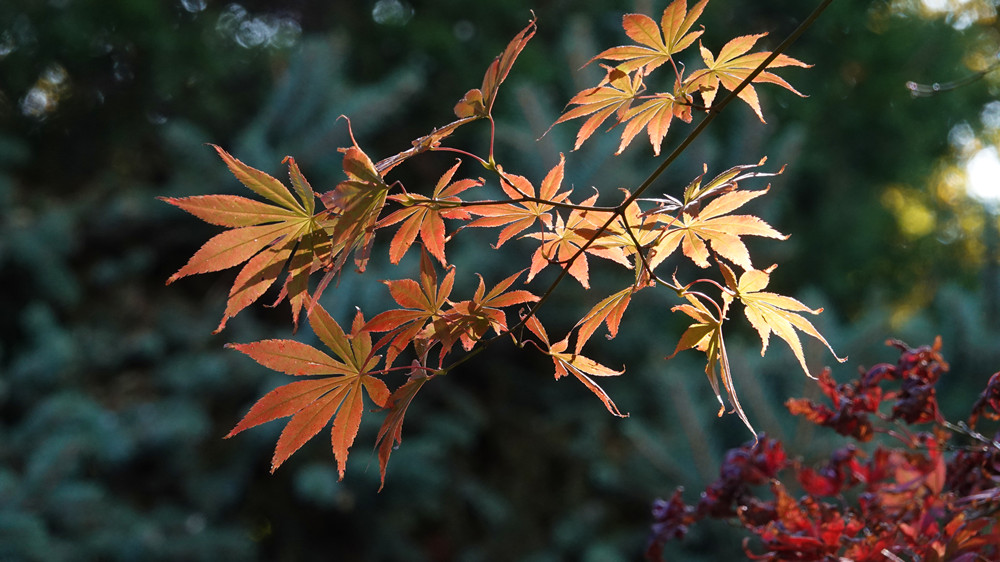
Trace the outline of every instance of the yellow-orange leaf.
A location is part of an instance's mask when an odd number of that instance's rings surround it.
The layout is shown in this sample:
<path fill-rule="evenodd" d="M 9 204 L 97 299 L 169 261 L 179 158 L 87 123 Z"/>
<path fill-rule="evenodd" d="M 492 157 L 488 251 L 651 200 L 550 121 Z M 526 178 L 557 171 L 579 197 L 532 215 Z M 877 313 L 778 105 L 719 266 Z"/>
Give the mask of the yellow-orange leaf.
<path fill-rule="evenodd" d="M 425 334 L 423 331 L 426 324 L 440 317 L 454 285 L 455 269 L 450 269 L 439 287 L 436 272 L 427 251 L 421 253 L 419 283 L 411 278 L 384 282 L 388 287 L 394 301 L 403 308 L 384 312 L 371 319 L 364 329 L 373 332 L 389 332 L 375 344 L 379 348 L 389 343 L 386 355 L 386 365 L 391 366 L 402 351 L 408 346 L 413 345 L 418 354 L 420 350 L 428 348 L 439 340 L 441 336 L 433 331 Z"/>
<path fill-rule="evenodd" d="M 469 212 L 458 205 L 462 202 L 457 195 L 472 187 L 482 185 L 482 180 L 465 179 L 450 183 L 452 177 L 461 163 L 457 163 L 439 179 L 431 198 L 411 193 L 390 196 L 387 198 L 404 205 L 377 223 L 379 228 L 403 222 L 390 243 L 390 261 L 397 265 L 419 234 L 425 248 L 445 266 L 447 266 L 445 254 L 445 218 L 467 220 L 471 218 Z"/>
<path fill-rule="evenodd" d="M 393 392 L 389 399 L 389 410 L 376 438 L 380 468 L 381 483 L 380 491 L 384 485 L 386 468 L 392 450 L 402 442 L 402 424 L 407 410 L 416 394 L 430 378 L 416 363 L 408 381 Z"/>
<path fill-rule="evenodd" d="M 733 91 L 772 53 L 762 52 L 746 54 L 758 40 L 767 34 L 739 36 L 732 40 L 721 49 L 717 58 L 704 46 L 699 47 L 706 67 L 691 74 L 685 83 L 689 88 L 701 90 L 705 107 L 711 107 L 720 86 Z M 737 96 L 750 106 L 763 123 L 764 120 L 756 92 L 751 84 L 747 84 Z M 761 72 L 753 79 L 751 83 L 766 82 L 773 83 L 783 87 L 798 95 L 803 96 L 782 78 L 765 70 Z M 766 68 L 774 68 L 787 66 L 810 67 L 808 64 L 780 53 Z"/>
<path fill-rule="evenodd" d="M 623 374 L 625 369 L 618 371 L 611 369 L 577 353 L 567 353 L 568 337 L 556 343 L 550 344 L 547 334 L 537 317 L 533 316 L 526 321 L 526 327 L 540 339 L 545 348 L 543 351 L 553 359 L 555 370 L 554 376 L 557 380 L 571 373 L 592 392 L 602 400 L 609 412 L 618 417 L 628 417 L 628 414 L 622 414 L 610 397 L 591 377 L 596 376 L 617 376 Z"/>
<path fill-rule="evenodd" d="M 584 288 L 589 288 L 589 268 L 586 253 L 614 261 L 626 267 L 632 267 L 621 245 L 606 245 L 599 241 L 594 242 L 587 246 L 585 252 L 576 255 L 592 237 L 594 232 L 592 218 L 588 217 L 588 212 L 574 209 L 565 221 L 557 214 L 555 223 L 550 232 L 531 233 L 524 236 L 540 240 L 541 244 L 533 255 L 527 281 L 531 281 L 537 274 L 550 264 L 555 264 L 566 269 Z M 582 202 L 584 206 L 592 205 L 596 199 L 596 195 Z"/>
<path fill-rule="evenodd" d="M 296 283 L 291 283 L 293 275 L 291 269 L 278 301 L 288 297 L 292 304 L 293 324 L 297 324 L 299 312 L 308 299 L 307 272 L 304 279 L 301 273 L 301 263 L 312 265 L 322 251 L 329 253 L 329 246 L 325 246 L 322 235 L 326 221 L 325 214 L 315 215 L 315 195 L 293 158 L 285 158 L 296 195 L 276 179 L 243 163 L 218 146 L 213 147 L 240 182 L 250 189 L 273 203 L 267 203 L 233 195 L 213 195 L 183 198 L 160 198 L 210 223 L 231 228 L 208 240 L 184 266 L 168 279 L 167 284 L 189 275 L 218 271 L 245 263 L 230 291 L 225 313 L 216 331 L 220 331 L 225 327 L 227 320 L 260 298 L 274 283 L 290 261 L 295 263 Z"/>
<path fill-rule="evenodd" d="M 623 18 L 622 26 L 628 36 L 638 44 L 615 47 L 602 52 L 591 61 L 600 59 L 622 61 L 617 67 L 626 73 L 643 68 L 643 74 L 647 74 L 659 66 L 671 60 L 673 55 L 687 48 L 702 34 L 704 30 L 689 31 L 709 0 L 702 0 L 695 5 L 689 13 L 687 9 L 687 0 L 675 0 L 664 10 L 659 27 L 652 18 L 641 14 L 626 14 Z"/>
<path fill-rule="evenodd" d="M 350 251 L 355 250 L 355 265 L 360 272 L 365 270 L 374 238 L 378 217 L 384 205 L 389 189 L 381 174 L 366 154 L 356 144 L 350 147 L 339 149 L 344 153 L 343 168 L 348 179 L 338 184 L 334 190 L 323 195 L 322 200 L 326 206 L 336 218 L 330 229 L 330 235 L 336 257 L 332 265 L 328 266 L 327 279 L 337 275 L 344 264 Z"/>
<path fill-rule="evenodd" d="M 726 300 L 718 311 L 712 312 L 703 301 L 689 292 L 684 295 L 689 304 L 676 305 L 671 311 L 682 312 L 695 320 L 682 335 L 675 350 L 668 358 L 672 358 L 681 351 L 688 349 L 694 349 L 704 352 L 707 357 L 705 372 L 720 404 L 719 416 L 723 415 L 725 408 L 719 388 L 720 379 L 735 412 L 752 434 L 756 433 L 740 404 L 733 381 L 722 330 L 722 326 L 729 304 Z"/>
<path fill-rule="evenodd" d="M 830 345 L 811 323 L 798 313 L 819 314 L 823 309 L 811 309 L 796 299 L 774 293 L 763 291 L 769 281 L 770 273 L 777 267 L 773 265 L 765 270 L 746 270 L 737 281 L 734 272 L 724 264 L 720 264 L 727 286 L 735 292 L 736 296 L 744 305 L 744 312 L 749 322 L 757 331 L 762 341 L 761 356 L 765 354 L 769 341 L 769 335 L 773 333 L 788 343 L 803 370 L 808 376 L 812 376 L 806 364 L 803 349 L 796 329 L 815 338 L 824 344 L 839 362 L 843 362 L 847 358 L 838 358 Z"/>
<path fill-rule="evenodd" d="M 691 122 L 692 116 L 690 104 L 686 102 L 678 103 L 675 97 L 668 93 L 659 93 L 641 104 L 632 108 L 622 117 L 622 121 L 627 123 L 623 131 L 621 143 L 615 154 L 621 154 L 635 136 L 646 127 L 655 156 L 659 155 L 662 142 L 668 131 L 672 119 L 676 117 L 686 122 Z"/>
<path fill-rule="evenodd" d="M 748 250 L 739 236 L 751 235 L 785 240 L 787 238 L 758 217 L 747 215 L 728 215 L 728 213 L 767 192 L 766 188 L 758 191 L 733 191 L 715 198 L 700 210 L 685 210 L 679 219 L 661 216 L 661 220 L 670 220 L 670 226 L 661 236 L 654 248 L 655 252 L 649 264 L 654 268 L 680 246 L 684 254 L 700 267 L 707 268 L 709 255 L 708 246 L 718 255 L 745 269 L 753 269 Z"/>
<path fill-rule="evenodd" d="M 536 192 L 530 181 L 522 176 L 504 173 L 501 166 L 497 166 L 501 176 L 501 186 L 506 195 L 518 203 L 487 204 L 469 207 L 469 213 L 481 217 L 466 225 L 470 227 L 488 227 L 505 226 L 500 233 L 495 247 L 499 248 L 508 240 L 540 221 L 546 226 L 552 226 L 551 204 L 534 201 L 524 201 L 525 198 L 536 198 Z M 564 175 L 565 157 L 561 154 L 559 163 L 551 169 L 543 180 L 537 195 L 537 199 L 558 203 L 566 200 L 571 191 L 559 192 Z"/>
<path fill-rule="evenodd" d="M 480 117 L 485 117 L 490 115 L 501 83 L 505 80 L 519 54 L 533 36 L 536 30 L 536 22 L 533 18 L 527 26 L 518 33 L 509 43 L 505 49 L 491 64 L 485 73 L 482 86 L 475 95 L 476 90 L 470 91 L 455 108 L 456 115 L 461 118 L 473 115 Z"/>
<path fill-rule="evenodd" d="M 584 345 L 602 323 L 606 324 L 609 332 L 608 337 L 612 338 L 616 337 L 623 314 L 630 302 L 631 296 L 642 287 L 629 287 L 602 300 L 589 311 L 577 324 L 578 330 L 575 350 L 578 354 Z"/>

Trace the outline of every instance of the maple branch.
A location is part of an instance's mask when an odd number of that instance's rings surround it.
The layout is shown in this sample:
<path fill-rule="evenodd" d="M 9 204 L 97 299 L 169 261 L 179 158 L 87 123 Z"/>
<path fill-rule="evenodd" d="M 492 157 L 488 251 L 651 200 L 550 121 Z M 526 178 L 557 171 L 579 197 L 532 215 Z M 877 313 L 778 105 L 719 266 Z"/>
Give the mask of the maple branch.
<path fill-rule="evenodd" d="M 622 219 L 625 231 L 636 248 L 637 261 L 641 264 L 641 271 L 645 271 L 651 279 L 655 279 L 656 276 L 649 264 L 642 246 L 635 235 L 626 217 L 622 216 Z M 640 271 L 637 266 L 636 275 L 636 284 L 638 284 L 640 277 Z"/>
<path fill-rule="evenodd" d="M 406 365 L 395 367 L 387 367 L 376 371 L 372 371 L 372 373 L 379 374 L 388 374 L 393 371 L 411 371 L 418 369 L 428 372 L 428 376 L 434 376 L 442 373 L 439 373 L 440 369 L 436 369 L 420 364 L 412 365 Z"/>
<path fill-rule="evenodd" d="M 496 127 L 495 122 L 491 114 L 487 116 L 490 123 L 490 138 L 489 155 L 488 168 L 491 169 L 496 170 L 496 163 L 494 159 L 494 147 Z"/>
<path fill-rule="evenodd" d="M 513 336 L 513 330 L 519 327 L 520 323 L 513 327 L 487 339 L 478 339 L 477 346 L 470 350 L 464 355 L 449 365 L 433 371 L 434 375 L 447 375 L 450 371 L 477 356 L 496 340 L 509 335 L 517 347 L 521 347 L 522 344 Z M 524 340 L 529 342 L 532 340 Z"/>
<path fill-rule="evenodd" d="M 627 207 L 642 195 L 677 159 L 694 141 L 725 107 L 733 100 L 762 72 L 780 55 L 790 47 L 818 18 L 834 0 L 823 0 L 796 29 L 790 34 L 748 75 L 719 103 L 715 105 L 699 123 L 630 196 L 617 207 L 605 223 L 597 229 L 594 237 L 588 240 L 567 260 L 570 265 L 582 255 L 593 243 L 618 217 L 623 216 Z M 524 324 L 546 301 L 570 271 L 567 265 L 529 311 L 514 328 Z"/>
<path fill-rule="evenodd" d="M 701 121 L 660 165 L 650 175 L 621 206 L 623 208 L 636 199 L 675 161 L 729 103 L 736 99 L 743 90 L 780 55 L 790 47 L 815 21 L 834 0 L 823 0 L 803 22 L 790 34 L 748 75 L 720 102 L 712 107 Z"/>

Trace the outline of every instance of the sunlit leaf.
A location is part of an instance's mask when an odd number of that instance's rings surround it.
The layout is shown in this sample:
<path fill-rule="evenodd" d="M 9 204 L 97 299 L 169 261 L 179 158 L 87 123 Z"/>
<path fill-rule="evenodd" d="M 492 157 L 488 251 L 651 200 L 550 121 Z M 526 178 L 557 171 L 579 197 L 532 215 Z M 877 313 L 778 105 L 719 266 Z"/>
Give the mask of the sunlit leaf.
<path fill-rule="evenodd" d="M 728 308 L 728 302 L 724 302 L 718 310 L 713 311 L 696 295 L 689 292 L 683 295 L 689 303 L 672 307 L 673 312 L 682 312 L 695 320 L 683 333 L 674 351 L 668 358 L 672 358 L 682 350 L 693 349 L 704 352 L 707 358 L 705 373 L 720 404 L 719 417 L 725 413 L 725 408 L 719 387 L 720 379 L 734 411 L 754 436 L 756 432 L 742 408 L 734 385 L 722 328 Z"/>
<path fill-rule="evenodd" d="M 700 210 L 692 209 L 683 211 L 679 218 L 657 216 L 669 225 L 654 247 L 655 253 L 650 266 L 655 267 L 680 246 L 684 254 L 700 267 L 709 268 L 709 246 L 718 255 L 745 269 L 752 269 L 749 252 L 740 237 L 749 235 L 780 239 L 787 238 L 758 217 L 750 215 L 731 215 L 727 214 L 753 199 L 766 193 L 767 189 L 756 191 L 731 191 L 712 200 Z"/>
<path fill-rule="evenodd" d="M 431 198 L 409 193 L 389 196 L 388 198 L 403 205 L 401 209 L 395 211 L 379 221 L 378 227 L 381 228 L 402 222 L 391 242 L 389 256 L 392 263 L 398 263 L 419 235 L 425 248 L 445 266 L 447 265 L 445 254 L 446 233 L 444 219 L 456 219 L 469 220 L 471 216 L 468 211 L 459 206 L 461 200 L 457 195 L 470 188 L 482 185 L 482 180 L 465 179 L 450 183 L 452 178 L 460 163 L 456 163 L 440 179 Z"/>
<path fill-rule="evenodd" d="M 537 201 L 525 201 L 524 198 L 535 198 L 556 204 L 566 200 L 571 191 L 559 192 L 564 175 L 565 158 L 560 154 L 560 162 L 551 169 L 543 180 L 536 196 L 535 187 L 524 177 L 512 174 L 504 174 L 502 167 L 498 167 L 502 180 L 500 185 L 507 196 L 517 203 L 486 204 L 469 207 L 469 212 L 480 217 L 469 223 L 467 227 L 493 227 L 504 226 L 499 235 L 496 248 L 500 247 L 509 240 L 538 222 L 551 227 L 553 205 Z"/>
<path fill-rule="evenodd" d="M 230 228 L 207 241 L 191 258 L 188 263 L 169 278 L 167 284 L 189 275 L 218 271 L 245 263 L 230 290 L 225 312 L 216 332 L 224 328 L 228 319 L 259 299 L 275 282 L 291 260 L 311 263 L 318 258 L 317 247 L 321 247 L 327 221 L 325 213 L 314 214 L 315 196 L 293 159 L 286 158 L 298 199 L 278 180 L 241 162 L 216 145 L 217 152 L 241 183 L 274 204 L 231 195 L 214 195 L 183 198 L 160 198 L 166 202 L 185 210 L 209 223 Z M 286 283 L 278 300 L 288 297 L 292 302 L 293 324 L 297 325 L 298 316 L 303 302 L 308 300 L 308 285 L 301 281 L 294 284 Z"/>
<path fill-rule="evenodd" d="M 539 338 L 544 347 L 543 351 L 552 358 L 555 369 L 554 375 L 557 380 L 569 374 L 574 376 L 598 397 L 612 414 L 619 417 L 628 417 L 628 413 L 623 415 L 608 394 L 594 381 L 592 377 L 618 376 L 624 373 L 624 369 L 620 371 L 613 370 L 591 359 L 576 353 L 567 353 L 568 337 L 551 345 L 546 332 L 536 316 L 531 316 L 526 323 L 526 327 Z"/>
<path fill-rule="evenodd" d="M 388 332 L 376 345 L 377 349 L 387 344 L 386 361 L 387 366 L 392 365 L 400 353 L 408 346 L 422 340 L 421 347 L 424 351 L 442 338 L 433 331 L 424 334 L 426 324 L 442 317 L 444 307 L 454 285 L 455 269 L 450 269 L 439 287 L 434 267 L 427 253 L 423 252 L 421 256 L 420 282 L 410 279 L 404 279 L 393 281 L 383 281 L 389 288 L 393 300 L 403 308 L 384 312 L 373 317 L 364 328 L 369 332 Z"/>
<path fill-rule="evenodd" d="M 529 282 L 548 265 L 553 264 L 565 269 L 585 288 L 589 288 L 589 267 L 586 254 L 590 254 L 614 261 L 626 267 L 632 267 L 623 250 L 619 245 L 607 245 L 599 241 L 590 244 L 582 254 L 580 251 L 594 235 L 593 225 L 595 220 L 587 215 L 592 212 L 575 209 L 570 212 L 568 219 L 564 221 L 561 215 L 557 214 L 555 223 L 550 230 L 524 235 L 541 241 L 540 245 L 533 254 L 528 276 Z M 582 202 L 582 206 L 591 206 L 596 200 L 596 195 Z"/>
<path fill-rule="evenodd" d="M 758 40 L 767 34 L 740 36 L 732 40 L 721 49 L 716 58 L 706 47 L 700 46 L 701 52 L 706 68 L 693 72 L 686 80 L 687 86 L 701 90 L 705 107 L 711 107 L 720 87 L 733 91 L 772 53 L 762 52 L 746 54 Z M 757 94 L 752 85 L 748 84 L 739 92 L 738 97 L 750 106 L 762 122 L 764 121 Z M 751 83 L 769 82 L 783 87 L 800 96 L 804 96 L 783 79 L 772 73 L 765 71 L 760 72 Z M 766 68 L 774 68 L 788 66 L 795 66 L 807 68 L 811 66 L 803 62 L 780 53 Z"/>
<path fill-rule="evenodd" d="M 384 487 L 386 467 L 392 451 L 402 442 L 402 426 L 406 412 L 417 393 L 430 378 L 419 366 L 415 365 L 407 382 L 395 390 L 389 398 L 388 412 L 376 438 L 380 468 L 381 485 L 380 490 Z"/>
<path fill-rule="evenodd" d="M 310 324 L 317 335 L 334 353 L 336 359 L 313 347 L 291 340 L 268 340 L 245 344 L 230 344 L 226 346 L 242 352 L 264 366 L 295 376 L 318 376 L 322 377 L 291 383 L 277 388 L 258 400 L 246 415 L 225 437 L 230 438 L 245 430 L 276 419 L 292 416 L 279 438 L 272 461 L 272 472 L 333 419 L 331 443 L 342 479 L 349 450 L 356 436 L 364 409 L 362 389 L 375 404 L 384 407 L 389 405 L 390 393 L 384 382 L 372 373 L 381 358 L 371 354 L 370 335 L 363 330 L 364 320 L 359 311 L 355 319 L 351 333 L 347 335 L 322 307 L 317 307 L 310 317 Z"/>
<path fill-rule="evenodd" d="M 594 57 L 591 62 L 599 59 L 622 61 L 617 67 L 624 72 L 631 72 L 640 68 L 646 74 L 672 59 L 673 55 L 687 48 L 702 34 L 703 30 L 689 31 L 704 9 L 709 0 L 701 0 L 688 13 L 687 8 L 687 0 L 675 0 L 664 10 L 659 27 L 651 17 L 640 14 L 626 14 L 623 18 L 622 26 L 628 36 L 638 44 L 615 47 L 607 50 Z"/>
<path fill-rule="evenodd" d="M 806 364 L 803 349 L 796 329 L 818 340 L 825 345 L 840 363 L 847 359 L 837 357 L 831 346 L 809 321 L 799 314 L 805 312 L 812 314 L 819 314 L 823 309 L 811 309 L 795 299 L 774 293 L 763 291 L 769 282 L 770 274 L 777 266 L 772 266 L 763 271 L 750 269 L 744 272 L 738 281 L 730 268 L 721 262 L 720 264 L 727 287 L 734 291 L 735 297 L 743 303 L 745 315 L 751 324 L 757 331 L 762 342 L 761 356 L 765 354 L 769 340 L 769 335 L 773 333 L 787 342 L 805 373 L 812 377 Z"/>
<path fill-rule="evenodd" d="M 595 132 L 600 125 L 613 115 L 617 115 L 617 122 L 621 122 L 643 86 L 642 74 L 637 72 L 633 76 L 616 68 L 607 68 L 608 74 L 598 86 L 579 92 L 566 104 L 578 106 L 568 110 L 553 123 L 555 125 L 578 117 L 590 116 L 581 127 L 577 135 L 574 147 L 576 151 Z"/>

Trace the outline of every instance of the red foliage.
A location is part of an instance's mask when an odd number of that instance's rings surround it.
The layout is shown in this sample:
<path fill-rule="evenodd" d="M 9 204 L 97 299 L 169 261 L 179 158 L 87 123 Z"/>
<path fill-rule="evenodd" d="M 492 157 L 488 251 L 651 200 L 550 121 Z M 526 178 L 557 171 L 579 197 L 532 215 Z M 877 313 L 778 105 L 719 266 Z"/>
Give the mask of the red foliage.
<path fill-rule="evenodd" d="M 912 560 L 969 562 L 1000 559 L 1000 460 L 1000 431 L 990 439 L 974 430 L 979 416 L 1000 420 L 1000 372 L 994 375 L 975 404 L 967 423 L 946 423 L 938 408 L 935 385 L 949 367 L 941 356 L 939 338 L 934 345 L 911 349 L 898 341 L 887 342 L 902 351 L 896 365 L 878 364 L 852 382 L 838 385 L 826 370 L 817 381 L 830 406 L 803 399 L 789 400 L 786 404 L 792 413 L 861 442 L 871 441 L 876 433 L 897 439 L 901 444 L 892 448 L 880 443 L 870 453 L 852 444 L 833 451 L 826 463 L 814 468 L 787 459 L 781 443 L 764 435 L 727 453 L 717 480 L 707 486 L 697 505 L 686 505 L 679 488 L 668 501 L 657 500 L 653 507 L 654 521 L 646 557 L 660 560 L 665 542 L 684 538 L 690 526 L 707 517 L 737 522 L 752 535 L 744 540 L 744 551 L 751 560 L 854 561 Z M 925 431 L 911 431 L 907 426 L 932 423 Z M 797 498 L 789 491 L 793 482 L 802 493 Z M 769 494 L 758 489 L 768 483 Z"/>

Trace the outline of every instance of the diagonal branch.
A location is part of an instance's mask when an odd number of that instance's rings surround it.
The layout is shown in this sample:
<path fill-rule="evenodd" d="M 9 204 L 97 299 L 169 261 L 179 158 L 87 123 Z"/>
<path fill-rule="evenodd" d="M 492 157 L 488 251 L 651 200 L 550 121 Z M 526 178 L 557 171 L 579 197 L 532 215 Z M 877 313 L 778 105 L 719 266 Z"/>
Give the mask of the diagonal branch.
<path fill-rule="evenodd" d="M 708 113 L 677 147 L 665 159 L 634 192 L 621 203 L 603 225 L 597 229 L 595 235 L 585 243 L 568 259 L 567 264 L 548 288 L 534 304 L 523 318 L 508 331 L 512 331 L 525 323 L 543 305 L 569 272 L 569 266 L 585 252 L 599 236 L 609 228 L 617 218 L 623 216 L 628 206 L 642 195 L 677 159 L 698 137 L 724 108 L 731 102 L 762 72 L 780 55 L 784 52 L 813 24 L 833 0 L 823 0 L 809 16 L 770 53 L 750 74 L 719 103 L 713 106 Z"/>

